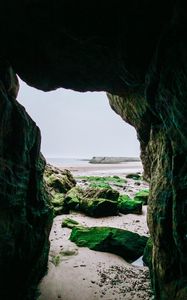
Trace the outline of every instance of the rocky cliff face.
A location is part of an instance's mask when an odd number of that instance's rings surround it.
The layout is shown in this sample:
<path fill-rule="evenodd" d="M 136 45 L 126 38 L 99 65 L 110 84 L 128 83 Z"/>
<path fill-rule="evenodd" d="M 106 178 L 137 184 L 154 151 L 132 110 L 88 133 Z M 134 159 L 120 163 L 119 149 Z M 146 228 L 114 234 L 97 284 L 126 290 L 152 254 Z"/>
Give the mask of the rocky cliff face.
<path fill-rule="evenodd" d="M 44 275 L 47 270 L 47 266 L 49 245 L 48 236 L 50 231 L 52 220 L 51 210 L 48 204 L 47 196 L 43 187 L 43 173 L 45 165 L 45 161 L 40 154 L 40 132 L 37 126 L 28 115 L 25 110 L 15 99 L 18 88 L 18 83 L 17 78 L 12 70 L 8 65 L 5 64 L 0 66 L 0 148 L 0 268 L 1 272 L 0 293 L 0 299 L 8 299 L 31 300 L 35 299 L 37 286 L 39 281 Z"/>
<path fill-rule="evenodd" d="M 187 298 L 187 258 L 186 254 L 187 246 L 186 195 L 186 180 L 187 166 L 186 162 L 187 146 L 187 131 L 186 116 L 187 106 L 186 99 L 187 95 L 186 56 L 186 41 L 182 39 L 181 32 L 181 28 L 167 33 L 162 39 L 158 48 L 156 57 L 150 70 L 147 75 L 147 83 L 145 87 L 146 92 L 144 97 L 138 99 L 137 95 L 124 95 L 123 97 L 108 95 L 111 107 L 126 121 L 136 128 L 142 151 L 141 154 L 146 176 L 150 178 L 150 188 L 151 194 L 149 199 L 148 218 L 148 223 L 153 242 L 152 278 L 156 299 L 180 299 L 182 300 Z"/>
<path fill-rule="evenodd" d="M 103 90 L 109 92 L 110 103 L 117 113 L 136 128 L 142 151 L 141 155 L 145 169 L 145 175 L 151 179 L 151 195 L 149 201 L 148 221 L 153 241 L 153 286 L 157 300 L 182 300 L 187 298 L 187 224 L 186 220 L 187 174 L 186 156 L 187 152 L 187 126 L 186 122 L 187 104 L 186 100 L 187 92 L 187 19 L 186 15 L 187 5 L 184 0 L 147 1 L 149 0 L 115 1 L 77 1 L 22 0 L 17 1 L 1 0 L 0 25 L 1 40 L 0 55 L 2 62 L 8 60 L 20 77 L 31 85 L 47 91 L 60 87 L 70 88 L 81 91 L 92 90 Z M 13 290 L 17 290 L 19 300 L 28 298 L 28 286 L 32 295 L 32 289 L 44 272 L 46 263 L 48 246 L 47 237 L 50 226 L 50 214 L 42 190 L 42 174 L 43 164 L 39 154 L 39 131 L 22 107 L 15 100 L 17 84 L 9 84 L 12 72 L 7 73 L 3 67 L 0 71 L 0 115 L 0 164 L 1 207 L 0 230 L 0 255 L 1 269 L 4 277 L 0 284 L 4 288 L 8 281 L 11 289 L 0 288 L 3 299 L 12 299 Z"/>

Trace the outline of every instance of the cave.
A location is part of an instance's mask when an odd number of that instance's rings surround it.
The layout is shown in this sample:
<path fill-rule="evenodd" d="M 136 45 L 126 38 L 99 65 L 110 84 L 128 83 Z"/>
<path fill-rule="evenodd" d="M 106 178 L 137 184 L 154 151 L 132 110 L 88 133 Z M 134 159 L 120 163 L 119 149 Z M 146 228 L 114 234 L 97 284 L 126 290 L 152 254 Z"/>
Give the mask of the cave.
<path fill-rule="evenodd" d="M 181 0 L 160 2 L 143 0 L 89 2 L 65 1 L 21 0 L 17 1 L 3 0 L 1 4 L 0 21 L 1 43 L 0 56 L 0 96 L 1 102 L 0 135 L 0 207 L 0 267 L 1 271 L 0 296 L 3 300 L 14 299 L 32 300 L 37 298 L 36 287 L 46 272 L 49 247 L 48 238 L 52 222 L 52 215 L 42 177 L 45 163 L 40 153 L 40 131 L 21 105 L 16 102 L 18 83 L 16 74 L 31 86 L 47 91 L 62 87 L 80 91 L 106 91 L 112 108 L 127 122 L 135 127 L 141 147 L 141 156 L 144 167 L 144 174 L 150 181 L 151 194 L 149 200 L 148 223 L 153 243 L 151 271 L 152 285 L 156 300 L 183 300 L 187 298 L 187 227 L 186 214 L 187 176 L 186 151 L 187 147 L 186 116 L 187 107 L 186 100 L 187 91 L 186 18 L 187 4 Z"/>

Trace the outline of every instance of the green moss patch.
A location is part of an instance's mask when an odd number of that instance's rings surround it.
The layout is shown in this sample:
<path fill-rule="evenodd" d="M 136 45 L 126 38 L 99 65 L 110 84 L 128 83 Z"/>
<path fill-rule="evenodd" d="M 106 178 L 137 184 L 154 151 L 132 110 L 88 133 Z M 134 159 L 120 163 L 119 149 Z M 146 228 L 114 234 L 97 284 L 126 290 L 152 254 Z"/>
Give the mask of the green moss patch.
<path fill-rule="evenodd" d="M 99 176 L 80 176 L 76 178 L 79 179 L 81 179 L 89 182 L 91 188 L 92 187 L 105 188 L 109 188 L 112 186 L 110 185 L 115 185 L 121 187 L 125 186 L 124 185 L 127 181 L 123 178 L 121 178 L 117 176 L 97 177 Z"/>
<path fill-rule="evenodd" d="M 142 202 L 137 200 L 132 199 L 127 195 L 121 195 L 118 200 L 118 207 L 120 212 L 124 214 L 131 214 L 129 213 L 136 214 L 141 214 L 142 212 Z"/>
<path fill-rule="evenodd" d="M 144 204 L 142 205 L 147 205 L 148 201 L 149 194 L 149 190 L 147 189 L 143 189 L 145 190 L 142 190 L 136 193 L 134 199 L 135 200 L 140 201 Z"/>
<path fill-rule="evenodd" d="M 107 216 L 112 215 L 116 215 L 118 212 L 117 199 L 118 201 L 119 194 L 118 192 L 112 189 L 104 188 L 106 189 L 92 188 L 82 189 L 79 187 L 73 187 L 66 195 L 64 201 L 64 210 L 68 212 L 70 211 L 68 210 L 79 210 L 90 216 L 95 217 Z"/>
<path fill-rule="evenodd" d="M 78 222 L 70 218 L 65 218 L 62 222 L 61 227 L 66 227 L 71 229 L 78 226 L 81 226 Z"/>
<path fill-rule="evenodd" d="M 113 253 L 123 257 L 126 261 L 131 262 L 137 259 L 142 256 L 147 241 L 147 237 L 125 230 L 109 227 L 93 227 L 89 228 L 85 227 L 74 227 L 71 234 L 70 239 L 71 241 L 76 243 L 80 247 L 87 247 L 93 250 Z"/>

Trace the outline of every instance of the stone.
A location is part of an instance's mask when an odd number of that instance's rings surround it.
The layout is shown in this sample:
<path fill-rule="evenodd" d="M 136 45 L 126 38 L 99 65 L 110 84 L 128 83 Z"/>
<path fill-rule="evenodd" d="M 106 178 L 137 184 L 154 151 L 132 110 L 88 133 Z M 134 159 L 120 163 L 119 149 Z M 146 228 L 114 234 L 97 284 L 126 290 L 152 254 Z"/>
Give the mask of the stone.
<path fill-rule="evenodd" d="M 150 237 L 147 241 L 146 245 L 144 249 L 143 258 L 142 258 L 145 265 L 149 267 L 149 268 L 151 272 L 152 266 L 152 255 L 153 247 L 153 243 L 151 238 Z"/>
<path fill-rule="evenodd" d="M 52 210 L 49 200 L 49 196 L 45 188 L 43 180 L 43 174 L 45 167 L 45 160 L 40 153 L 40 146 L 41 138 L 40 131 L 33 120 L 29 116 L 23 107 L 17 102 L 15 98 L 18 88 L 16 84 L 18 80 L 14 72 L 8 64 L 3 66 L 0 64 L 0 124 L 0 209 L 0 268 L 1 272 L 0 289 L 0 298 L 5 300 L 14 299 L 25 300 L 36 299 L 38 293 L 37 287 L 42 277 L 46 274 L 47 270 L 49 247 L 49 236 L 53 218 Z"/>
<path fill-rule="evenodd" d="M 116 215 L 118 214 L 118 206 L 117 201 L 113 201 L 108 199 L 98 198 L 82 198 L 80 204 L 80 210 L 84 212 L 86 214 L 92 217 L 100 217 Z"/>
<path fill-rule="evenodd" d="M 66 193 L 77 184 L 71 173 L 69 170 L 61 170 L 55 167 L 53 167 L 49 165 L 46 166 L 44 177 L 46 182 L 46 183 L 50 190 L 54 191 L 58 193 Z"/>
<path fill-rule="evenodd" d="M 78 226 L 80 227 L 81 225 L 76 221 L 70 218 L 66 218 L 64 219 L 63 220 L 61 226 L 62 227 L 66 227 L 71 229 Z"/>
<path fill-rule="evenodd" d="M 83 227 L 74 227 L 71 234 L 70 239 L 71 241 L 76 243 L 77 246 L 82 247 L 87 247 L 93 250 L 113 253 L 123 257 L 127 262 L 132 262 L 142 256 L 147 240 L 147 237 L 138 235 L 139 234 L 125 230 L 109 227 L 89 227 L 91 228 Z"/>
<path fill-rule="evenodd" d="M 65 202 L 66 193 L 76 185 L 76 182 L 74 178 L 69 170 L 62 170 L 56 167 L 47 164 L 45 168 L 44 177 L 46 188 L 48 191 L 50 201 L 53 207 L 54 216 L 69 212 L 69 210 L 66 205 Z"/>
<path fill-rule="evenodd" d="M 143 205 L 147 205 L 148 203 L 149 194 L 149 190 L 147 189 L 143 189 L 145 190 L 142 190 L 136 193 L 134 199 L 134 200 L 142 202 Z"/>
<path fill-rule="evenodd" d="M 71 210 L 79 210 L 90 216 L 94 217 L 98 217 L 110 215 L 116 215 L 118 211 L 117 204 L 117 200 L 119 196 L 118 192 L 110 188 L 111 189 L 105 188 L 102 189 L 98 188 L 90 188 L 82 189 L 79 187 L 73 187 L 66 195 L 64 201 L 64 211 L 68 212 Z"/>
<path fill-rule="evenodd" d="M 89 163 L 98 164 L 113 164 L 125 162 L 134 162 L 132 161 L 136 162 L 141 160 L 140 159 L 136 157 L 92 157 L 92 158 L 89 162 Z"/>
<path fill-rule="evenodd" d="M 111 188 L 85 188 L 83 192 L 83 197 L 86 198 L 101 198 L 110 200 L 117 201 L 119 197 L 119 192 Z"/>
<path fill-rule="evenodd" d="M 118 206 L 119 212 L 121 212 L 123 214 L 131 214 L 129 213 L 136 214 L 141 214 L 142 212 L 142 202 L 134 199 L 132 199 L 127 195 L 120 195 L 118 202 Z"/>
<path fill-rule="evenodd" d="M 79 210 L 80 208 L 80 202 L 83 196 L 83 190 L 79 187 L 73 187 L 66 195 L 64 201 L 64 207 L 65 211 L 69 212 L 71 210 Z"/>
<path fill-rule="evenodd" d="M 141 175 L 137 173 L 129 173 L 131 174 L 127 174 L 126 177 L 126 178 L 131 179 L 137 180 L 141 179 Z"/>

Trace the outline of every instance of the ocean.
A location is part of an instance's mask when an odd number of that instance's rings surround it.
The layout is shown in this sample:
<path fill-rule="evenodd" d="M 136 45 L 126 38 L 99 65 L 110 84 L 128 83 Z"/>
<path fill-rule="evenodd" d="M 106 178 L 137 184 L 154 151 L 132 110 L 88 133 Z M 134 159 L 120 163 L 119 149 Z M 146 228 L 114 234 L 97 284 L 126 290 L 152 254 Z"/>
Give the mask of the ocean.
<path fill-rule="evenodd" d="M 82 166 L 86 166 L 90 165 L 89 160 L 91 159 L 89 158 L 85 159 L 81 158 L 71 158 L 55 157 L 46 157 L 46 159 L 48 163 L 57 167 L 64 166 L 78 166 L 78 165 Z"/>

